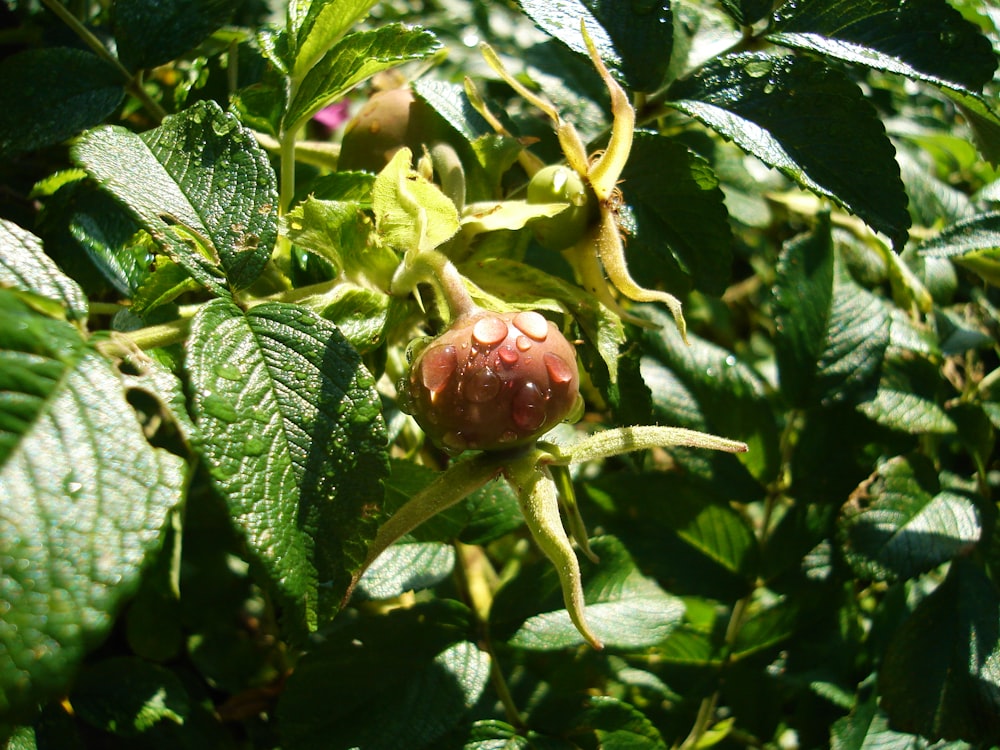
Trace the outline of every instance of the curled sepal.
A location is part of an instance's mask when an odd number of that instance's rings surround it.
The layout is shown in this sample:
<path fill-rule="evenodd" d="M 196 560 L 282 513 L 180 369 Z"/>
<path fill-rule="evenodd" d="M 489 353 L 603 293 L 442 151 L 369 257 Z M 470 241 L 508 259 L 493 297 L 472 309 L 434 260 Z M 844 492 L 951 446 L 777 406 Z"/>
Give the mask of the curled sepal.
<path fill-rule="evenodd" d="M 559 493 L 555 482 L 547 466 L 538 463 L 539 451 L 531 451 L 508 463 L 505 473 L 516 493 L 527 525 L 539 547 L 552 563 L 560 581 L 565 605 L 571 621 L 591 646 L 597 649 L 603 649 L 603 644 L 590 629 L 585 618 L 581 570 L 576 554 L 563 526 L 559 510 Z"/>
<path fill-rule="evenodd" d="M 632 426 L 610 429 L 595 433 L 567 447 L 545 443 L 539 446 L 546 452 L 541 458 L 541 462 L 556 465 L 566 465 L 600 459 L 629 452 L 669 446 L 682 446 L 740 453 L 748 451 L 748 446 L 743 442 L 685 428 L 658 426 Z"/>
<path fill-rule="evenodd" d="M 348 600 L 355 586 L 369 566 L 389 547 L 404 536 L 435 515 L 458 503 L 492 479 L 498 476 L 505 459 L 503 454 L 480 453 L 469 458 L 457 461 L 445 471 L 440 473 L 432 482 L 414 495 L 383 524 L 369 547 L 367 557 L 358 571 L 354 574 L 344 602 Z"/>
<path fill-rule="evenodd" d="M 594 563 L 599 563 L 599 558 L 592 550 L 589 543 L 589 536 L 577 502 L 571 475 L 567 466 L 561 465 L 550 465 L 550 471 L 556 483 L 559 500 L 565 516 L 570 535 L 587 558 Z"/>

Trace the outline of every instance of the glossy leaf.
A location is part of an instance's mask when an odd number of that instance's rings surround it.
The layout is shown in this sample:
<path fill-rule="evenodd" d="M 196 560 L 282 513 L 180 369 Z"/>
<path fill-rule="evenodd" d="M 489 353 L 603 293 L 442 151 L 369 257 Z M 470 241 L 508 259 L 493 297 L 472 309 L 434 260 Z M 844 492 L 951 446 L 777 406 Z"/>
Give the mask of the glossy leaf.
<path fill-rule="evenodd" d="M 115 0 L 113 8 L 113 26 L 119 59 L 130 70 L 154 67 L 170 61 L 193 48 L 224 24 L 240 4 L 240 0 Z"/>
<path fill-rule="evenodd" d="M 296 13 L 297 2 L 292 2 L 289 14 L 290 31 L 295 39 L 295 52 L 294 61 L 290 67 L 292 76 L 300 80 L 319 62 L 329 49 L 341 39 L 352 27 L 366 16 L 377 0 L 339 0 L 335 2 L 326 2 L 322 0 L 310 0 L 304 13 Z"/>
<path fill-rule="evenodd" d="M 768 37 L 771 41 L 825 55 L 845 61 L 953 88 L 980 90 L 993 76 L 997 61 L 988 39 L 956 10 L 943 0 L 901 4 L 892 0 L 795 0 L 783 4 L 776 11 Z"/>
<path fill-rule="evenodd" d="M 124 600 L 134 592 L 147 554 L 158 546 L 169 509 L 180 501 L 184 476 L 180 459 L 148 445 L 117 374 L 105 359 L 90 348 L 72 325 L 38 315 L 9 292 L 0 290 L 0 391 L 6 395 L 0 403 L 0 606 L 0 713 L 6 717 L 29 716 L 39 702 L 65 690 L 83 656 L 108 634 Z"/>
<path fill-rule="evenodd" d="M 439 582 L 451 574 L 455 563 L 454 547 L 438 542 L 422 542 L 412 543 L 402 542 L 394 545 L 380 555 L 365 572 L 357 585 L 356 593 L 372 599 L 391 599 L 409 591 L 425 589 Z"/>
<path fill-rule="evenodd" d="M 771 12 L 773 4 L 770 0 L 721 0 L 720 4 L 733 18 L 740 26 L 751 26 L 762 19 Z"/>
<path fill-rule="evenodd" d="M 640 252 L 645 256 L 639 260 L 641 269 L 662 264 L 665 255 L 693 280 L 695 288 L 711 294 L 721 294 L 728 283 L 731 271 L 733 239 L 719 181 L 707 162 L 676 141 L 649 133 L 639 132 L 635 136 L 627 164 L 622 174 L 624 195 L 636 217 L 635 237 L 629 238 L 628 248 L 633 257 Z M 664 275 L 663 283 L 676 284 L 676 280 Z"/>
<path fill-rule="evenodd" d="M 417 28 L 409 28 L 399 24 L 391 24 L 375 30 L 354 32 L 345 37 L 331 49 L 306 73 L 288 107 L 284 117 L 285 132 L 295 132 L 319 110 L 338 99 L 359 83 L 379 72 L 412 60 L 418 60 L 433 54 L 441 47 L 431 32 Z"/>
<path fill-rule="evenodd" d="M 580 29 L 583 22 L 599 53 L 609 66 L 617 72 L 628 87 L 640 91 L 652 91 L 662 84 L 669 64 L 673 42 L 673 17 L 669 0 L 647 0 L 637 3 L 624 4 L 607 0 L 519 0 L 522 9 L 542 29 L 582 55 L 587 55 L 587 49 Z"/>
<path fill-rule="evenodd" d="M 669 104 L 692 116 L 801 185 L 848 208 L 875 229 L 889 236 L 896 245 L 905 240 L 910 223 L 904 190 L 892 146 L 873 107 L 864 99 L 861 90 L 842 73 L 808 57 L 778 56 L 761 53 L 739 53 L 713 59 L 690 78 L 676 82 L 668 91 Z"/>
<path fill-rule="evenodd" d="M 904 355 L 887 359 L 883 366 L 880 380 L 873 395 L 858 405 L 859 411 L 878 423 L 891 428 L 912 434 L 949 434 L 957 432 L 957 426 L 942 404 L 954 391 L 943 381 L 936 363 L 908 352 Z"/>
<path fill-rule="evenodd" d="M 124 80 L 110 64 L 89 52 L 77 49 L 52 47 L 23 51 L 9 56 L 0 62 L 0 158 L 7 158 L 16 154 L 59 143 L 89 127 L 96 125 L 113 112 L 124 96 Z"/>
<path fill-rule="evenodd" d="M 918 458 L 897 457 L 883 464 L 861 492 L 855 494 L 845 506 L 839 524 L 842 543 L 847 559 L 858 575 L 883 580 L 908 579 L 966 552 L 979 541 L 982 530 L 979 514 L 972 499 L 955 492 L 941 489 L 932 467 Z"/>
<path fill-rule="evenodd" d="M 997 634 L 1000 617 L 1000 598 L 995 585 L 974 562 L 960 559 L 954 562 L 945 581 L 919 604 L 893 635 L 879 671 L 881 704 L 895 728 L 933 738 L 960 739 L 974 743 L 992 743 L 1000 733 L 1000 641 Z"/>
<path fill-rule="evenodd" d="M 237 289 L 254 282 L 268 259 L 277 236 L 277 181 L 265 154 L 251 135 L 232 115 L 223 112 L 214 102 L 201 102 L 183 113 L 167 119 L 161 127 L 138 135 L 119 127 L 104 127 L 88 132 L 72 147 L 73 158 L 130 210 L 166 253 L 200 283 L 217 294 L 225 295 L 227 284 Z"/>
<path fill-rule="evenodd" d="M 201 309 L 193 322 L 186 364 L 194 387 L 193 414 L 199 432 L 200 450 L 215 484 L 282 602 L 287 630 L 295 636 L 311 630 L 335 612 L 352 576 L 364 559 L 368 541 L 374 537 L 382 496 L 379 480 L 387 474 L 385 431 L 373 382 L 356 353 L 332 325 L 312 313 L 284 303 L 265 303 L 245 313 L 228 301 L 216 300 Z"/>
<path fill-rule="evenodd" d="M 918 248 L 919 253 L 928 257 L 953 258 L 980 251 L 1000 248 L 1000 212 L 987 212 L 968 217 L 947 226 L 934 237 L 921 243 Z"/>
<path fill-rule="evenodd" d="M 281 697 L 278 710 L 285 747 L 289 750 L 365 748 L 369 750 L 421 749 L 435 746 L 434 742 L 458 723 L 481 695 L 489 676 L 490 658 L 467 639 L 473 634 L 469 612 L 457 603 L 440 601 L 422 604 L 381 617 L 355 618 L 301 660 Z M 330 679 L 332 675 L 352 675 L 350 680 Z"/>
<path fill-rule="evenodd" d="M 6 219 L 0 219 L 0 285 L 41 296 L 54 301 L 63 308 L 65 316 L 71 320 L 85 320 L 88 312 L 88 302 L 80 286 L 72 279 L 64 274 L 44 251 L 39 238 Z"/>

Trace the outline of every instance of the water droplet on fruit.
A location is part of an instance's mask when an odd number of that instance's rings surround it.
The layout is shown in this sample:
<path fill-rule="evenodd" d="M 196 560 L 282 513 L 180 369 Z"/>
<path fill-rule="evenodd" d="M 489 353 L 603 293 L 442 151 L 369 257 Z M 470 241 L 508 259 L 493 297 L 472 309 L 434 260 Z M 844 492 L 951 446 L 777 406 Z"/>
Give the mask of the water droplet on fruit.
<path fill-rule="evenodd" d="M 529 382 L 524 384 L 514 396 L 512 403 L 512 417 L 515 424 L 523 431 L 530 432 L 539 428 L 545 422 L 545 397 L 536 384 Z"/>
<path fill-rule="evenodd" d="M 561 385 L 568 383 L 572 380 L 574 372 L 568 363 L 560 356 L 551 352 L 546 352 L 543 357 L 545 366 L 552 384 Z"/>
<path fill-rule="evenodd" d="M 422 384 L 431 392 L 432 397 L 445 389 L 449 383 L 457 367 L 457 353 L 454 346 L 448 345 L 432 348 L 426 351 L 420 363 L 420 371 Z"/>
<path fill-rule="evenodd" d="M 502 364 L 508 367 L 513 367 L 519 361 L 519 355 L 514 346 L 508 343 L 503 345 L 498 351 L 498 358 L 501 363 Z"/>
<path fill-rule="evenodd" d="M 547 338 L 548 332 L 548 321 L 539 313 L 532 311 L 525 311 L 517 314 L 513 319 L 513 324 L 522 332 L 534 340 L 541 342 Z"/>
<path fill-rule="evenodd" d="M 500 391 L 500 379 L 490 367 L 485 367 L 473 373 L 466 381 L 467 387 L 465 395 L 469 401 L 481 403 L 494 399 Z"/>
<path fill-rule="evenodd" d="M 497 344 L 504 340 L 508 334 L 508 327 L 506 322 L 498 317 L 488 316 L 480 319 L 474 324 L 472 335 L 474 340 L 478 343 L 485 346 L 492 346 Z"/>
<path fill-rule="evenodd" d="M 528 351 L 532 345 L 532 341 L 526 336 L 517 336 L 516 345 L 517 349 L 523 352 Z"/>

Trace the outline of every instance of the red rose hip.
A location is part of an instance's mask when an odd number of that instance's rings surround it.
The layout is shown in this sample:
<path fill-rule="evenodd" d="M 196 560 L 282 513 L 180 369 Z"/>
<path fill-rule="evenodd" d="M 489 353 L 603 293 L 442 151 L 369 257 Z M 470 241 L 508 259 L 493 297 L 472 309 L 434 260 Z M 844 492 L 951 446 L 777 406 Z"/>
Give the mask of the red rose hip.
<path fill-rule="evenodd" d="M 553 323 L 534 311 L 499 313 L 480 311 L 456 320 L 450 329 L 424 347 L 415 358 L 401 388 L 402 405 L 433 440 L 449 451 L 470 449 L 491 450 L 505 449 L 530 442 L 580 409 L 579 376 L 574 348 Z"/>

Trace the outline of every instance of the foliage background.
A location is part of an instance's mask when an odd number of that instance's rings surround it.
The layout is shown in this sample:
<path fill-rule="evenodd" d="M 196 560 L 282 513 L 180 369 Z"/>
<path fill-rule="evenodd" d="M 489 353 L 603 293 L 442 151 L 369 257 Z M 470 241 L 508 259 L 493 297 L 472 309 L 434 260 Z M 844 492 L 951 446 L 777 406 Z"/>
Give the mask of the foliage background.
<path fill-rule="evenodd" d="M 1000 119 L 996 103 L 1000 10 L 975 0 L 700 1 L 625 4 L 606 2 L 294 2 L 20 2 L 0 4 L 0 735 L 9 747 L 557 748 L 994 746 L 1000 742 L 1000 613 L 995 440 L 1000 418 L 997 377 Z M 339 601 L 380 522 L 447 465 L 393 401 L 410 338 L 438 330 L 440 311 L 387 293 L 401 256 L 373 215 L 371 176 L 335 171 L 340 129 L 328 133 L 312 115 L 342 100 L 357 108 L 377 75 L 408 77 L 463 160 L 468 201 L 515 201 L 526 177 L 515 162 L 518 142 L 492 133 L 462 90 L 465 75 L 546 163 L 561 159 L 550 125 L 486 67 L 476 45 L 487 40 L 522 81 L 540 91 L 599 149 L 610 125 L 606 93 L 581 52 L 580 16 L 635 104 L 641 127 L 621 184 L 630 268 L 642 283 L 683 297 L 690 344 L 656 305 L 630 309 L 656 327 L 623 324 L 576 283 L 568 266 L 515 226 L 448 249 L 481 298 L 546 310 L 580 339 L 589 411 L 581 426 L 558 428 L 555 440 L 619 424 L 673 424 L 745 440 L 752 450 L 738 457 L 683 450 L 643 452 L 575 468 L 573 480 L 600 564 L 583 563 L 588 614 L 609 645 L 595 653 L 568 624 L 555 575 L 529 541 L 510 489 L 497 481 L 425 525 L 378 561 L 343 610 Z"/>

